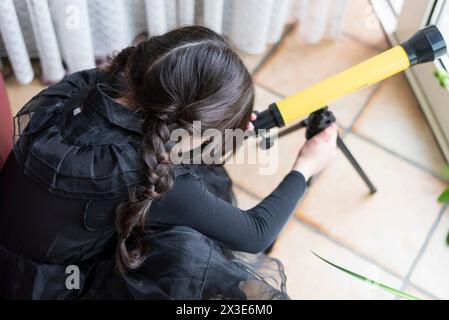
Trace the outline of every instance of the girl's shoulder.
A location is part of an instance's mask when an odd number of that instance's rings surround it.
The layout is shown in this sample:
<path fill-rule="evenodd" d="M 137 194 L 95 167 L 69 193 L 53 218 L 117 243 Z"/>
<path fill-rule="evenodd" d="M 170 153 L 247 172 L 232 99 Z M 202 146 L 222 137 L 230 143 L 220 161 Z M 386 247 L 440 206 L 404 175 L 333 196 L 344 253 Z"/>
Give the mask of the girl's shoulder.
<path fill-rule="evenodd" d="M 192 165 L 175 166 L 176 186 L 177 190 L 182 190 L 182 193 L 187 196 L 195 194 L 202 194 L 207 192 L 231 204 L 236 204 L 235 196 L 232 190 L 233 185 L 231 177 L 228 174 L 223 165 L 192 164 Z"/>
<path fill-rule="evenodd" d="M 129 188 L 142 183 L 142 164 L 140 160 L 140 148 L 141 136 L 140 127 L 141 115 L 116 103 L 100 89 L 105 76 L 100 70 L 92 69 L 71 74 L 58 83 L 44 90 L 30 100 L 19 112 L 15 118 L 15 139 L 14 154 L 25 173 L 49 191 L 60 196 L 91 199 L 105 199 L 122 197 L 128 193 Z"/>

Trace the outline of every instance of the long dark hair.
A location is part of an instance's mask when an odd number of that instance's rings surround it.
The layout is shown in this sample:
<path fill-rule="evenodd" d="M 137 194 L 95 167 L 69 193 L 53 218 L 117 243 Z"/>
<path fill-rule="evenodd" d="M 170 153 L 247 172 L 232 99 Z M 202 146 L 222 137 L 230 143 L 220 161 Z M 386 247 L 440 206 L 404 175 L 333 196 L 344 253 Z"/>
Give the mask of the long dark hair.
<path fill-rule="evenodd" d="M 171 144 L 169 143 L 171 131 L 177 128 L 185 128 L 191 132 L 193 121 L 201 121 L 202 131 L 212 128 L 222 131 L 226 129 L 245 129 L 249 121 L 254 101 L 254 86 L 250 75 L 239 57 L 220 35 L 204 27 L 193 26 L 177 29 L 160 36 L 155 36 L 123 50 L 111 60 L 106 69 L 115 80 L 121 83 L 125 89 L 118 97 L 144 114 L 142 157 L 145 168 L 147 183 L 131 191 L 129 199 L 118 206 L 116 210 L 116 226 L 118 234 L 118 241 L 116 253 L 116 266 L 121 273 L 139 267 L 145 258 L 146 247 L 139 240 L 145 233 L 146 217 L 152 202 L 171 189 L 174 179 L 170 157 Z M 132 250 L 128 249 L 127 241 L 132 234 L 134 241 Z"/>

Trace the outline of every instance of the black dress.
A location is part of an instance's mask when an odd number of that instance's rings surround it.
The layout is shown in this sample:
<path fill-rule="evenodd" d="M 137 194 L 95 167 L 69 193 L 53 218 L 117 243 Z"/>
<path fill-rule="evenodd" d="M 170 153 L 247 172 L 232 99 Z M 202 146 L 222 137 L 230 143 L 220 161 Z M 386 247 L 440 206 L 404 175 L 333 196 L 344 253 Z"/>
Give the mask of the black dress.
<path fill-rule="evenodd" d="M 292 171 L 270 195 L 254 208 L 244 211 L 232 206 L 231 181 L 222 166 L 188 165 L 174 166 L 175 186 L 160 199 L 153 202 L 147 219 L 148 233 L 141 241 L 147 242 L 149 250 L 144 263 L 139 269 L 120 275 L 116 272 L 113 257 L 117 238 L 114 223 L 115 207 L 126 198 L 131 188 L 145 183 L 140 155 L 142 115 L 117 103 L 107 95 L 110 86 L 107 74 L 93 69 L 73 74 L 34 97 L 15 117 L 16 142 L 1 175 L 0 212 L 0 298 L 7 299 L 287 299 L 285 277 L 281 262 L 260 253 L 270 245 L 285 224 L 305 189 L 304 177 L 298 172 Z M 79 288 L 67 287 L 68 267 L 76 266 L 80 272 Z"/>

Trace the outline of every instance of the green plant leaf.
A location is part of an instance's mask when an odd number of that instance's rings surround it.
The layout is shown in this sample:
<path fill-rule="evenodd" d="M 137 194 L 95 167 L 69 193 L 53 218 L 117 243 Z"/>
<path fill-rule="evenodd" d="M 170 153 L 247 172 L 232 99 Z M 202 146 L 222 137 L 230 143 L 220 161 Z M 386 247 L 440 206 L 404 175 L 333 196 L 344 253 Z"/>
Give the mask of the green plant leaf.
<path fill-rule="evenodd" d="M 443 88 L 449 89 L 449 73 L 443 70 L 436 70 L 434 74 L 435 76 L 438 80 L 440 84 Z"/>
<path fill-rule="evenodd" d="M 419 298 L 414 296 L 407 293 L 390 287 L 378 282 L 374 281 L 356 273 L 339 266 L 323 258 L 314 252 L 312 250 L 312 252 L 316 257 L 330 265 L 356 278 L 369 284 L 379 288 L 390 293 L 408 300 L 422 300 Z"/>
<path fill-rule="evenodd" d="M 441 203 L 449 203 L 449 188 L 447 189 L 439 196 L 438 201 Z"/>
<path fill-rule="evenodd" d="M 449 234 L 448 232 L 446 239 L 446 243 L 449 247 Z"/>

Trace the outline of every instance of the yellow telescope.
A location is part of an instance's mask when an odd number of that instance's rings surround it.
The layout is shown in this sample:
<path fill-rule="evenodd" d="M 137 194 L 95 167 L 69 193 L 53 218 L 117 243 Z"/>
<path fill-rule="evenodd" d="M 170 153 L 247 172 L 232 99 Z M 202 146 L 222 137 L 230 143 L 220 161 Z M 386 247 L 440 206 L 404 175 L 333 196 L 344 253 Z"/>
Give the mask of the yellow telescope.
<path fill-rule="evenodd" d="M 254 124 L 255 129 L 269 129 L 275 127 L 282 127 L 298 120 L 326 106 L 339 98 L 379 82 L 403 71 L 414 65 L 432 61 L 444 55 L 447 51 L 444 38 L 436 26 L 429 26 L 419 31 L 407 41 L 357 65 L 316 84 L 301 92 L 270 105 L 268 109 L 260 113 Z"/>

